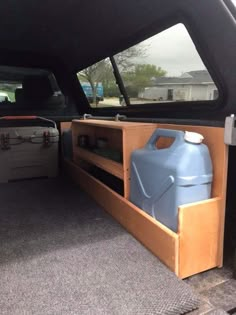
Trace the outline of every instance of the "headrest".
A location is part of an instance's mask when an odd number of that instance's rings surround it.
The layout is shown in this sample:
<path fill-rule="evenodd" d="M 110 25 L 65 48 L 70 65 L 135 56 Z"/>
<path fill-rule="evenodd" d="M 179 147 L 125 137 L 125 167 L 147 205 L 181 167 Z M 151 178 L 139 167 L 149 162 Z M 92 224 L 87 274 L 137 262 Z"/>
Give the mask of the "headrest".
<path fill-rule="evenodd" d="M 54 93 L 51 83 L 48 77 L 46 76 L 35 76 L 31 75 L 25 77 L 22 84 L 23 88 L 24 99 L 31 100 L 44 100 L 50 98 Z"/>
<path fill-rule="evenodd" d="M 17 88 L 15 91 L 15 102 L 17 102 L 18 103 L 23 101 L 23 89 L 21 88 Z"/>

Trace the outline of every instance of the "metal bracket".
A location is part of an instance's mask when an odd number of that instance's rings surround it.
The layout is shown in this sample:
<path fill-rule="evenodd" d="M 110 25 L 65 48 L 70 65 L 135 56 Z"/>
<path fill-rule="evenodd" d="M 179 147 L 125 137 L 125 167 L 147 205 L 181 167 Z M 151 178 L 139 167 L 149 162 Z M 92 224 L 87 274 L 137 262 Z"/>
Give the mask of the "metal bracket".
<path fill-rule="evenodd" d="M 120 121 L 120 119 L 127 119 L 127 116 L 118 114 L 115 116 L 115 121 Z"/>
<path fill-rule="evenodd" d="M 89 118 L 92 118 L 92 115 L 90 114 L 84 114 L 83 116 L 83 120 L 85 120 Z"/>
<path fill-rule="evenodd" d="M 50 135 L 49 131 L 45 131 L 43 134 L 44 140 L 44 146 L 48 147 L 49 145 L 50 147 Z"/>

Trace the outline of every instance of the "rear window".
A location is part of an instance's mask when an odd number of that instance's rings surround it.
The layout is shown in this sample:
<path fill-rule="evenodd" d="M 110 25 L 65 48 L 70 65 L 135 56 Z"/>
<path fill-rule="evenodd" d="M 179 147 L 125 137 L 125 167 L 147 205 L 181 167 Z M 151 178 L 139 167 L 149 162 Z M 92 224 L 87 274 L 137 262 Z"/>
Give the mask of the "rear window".
<path fill-rule="evenodd" d="M 130 99 L 130 104 L 140 104 L 153 102 L 158 103 L 163 102 L 167 103 L 171 102 L 198 101 L 211 101 L 218 98 L 218 89 L 200 57 L 184 25 L 178 24 L 154 36 L 131 48 L 116 55 L 115 58 L 121 74 L 126 89 Z"/>
<path fill-rule="evenodd" d="M 50 71 L 42 69 L 37 69 L 13 67 L 0 66 L 0 104 L 6 104 L 17 103 L 17 105 L 24 106 L 41 106 L 51 106 L 51 104 L 56 106 L 60 103 L 64 102 L 62 94 L 57 84 L 56 80 L 54 76 Z"/>
<path fill-rule="evenodd" d="M 3 102 L 15 102 L 15 92 L 17 88 L 21 89 L 22 87 L 22 82 L 8 82 L 6 79 L 5 82 L 0 82 L 0 103 Z"/>
<path fill-rule="evenodd" d="M 147 39 L 142 42 L 115 55 L 114 58 L 120 74 L 126 94 L 126 99 L 129 105 L 143 105 L 152 103 L 157 105 L 163 103 L 167 105 L 174 102 L 191 102 L 201 101 L 210 102 L 219 98 L 219 92 L 217 86 L 199 55 L 193 42 L 187 30 L 183 24 L 178 24 Z M 112 67 L 109 57 L 94 65 L 90 66 L 77 74 L 86 96 L 93 107 L 119 106 L 126 106 L 123 95 L 121 95 L 114 76 Z"/>
<path fill-rule="evenodd" d="M 116 79 L 113 72 L 113 68 L 109 58 L 107 58 L 95 64 L 94 64 L 87 68 L 79 72 L 77 75 L 85 95 L 88 101 L 92 107 L 104 107 L 123 106 L 125 105 L 118 86 L 116 82 Z"/>

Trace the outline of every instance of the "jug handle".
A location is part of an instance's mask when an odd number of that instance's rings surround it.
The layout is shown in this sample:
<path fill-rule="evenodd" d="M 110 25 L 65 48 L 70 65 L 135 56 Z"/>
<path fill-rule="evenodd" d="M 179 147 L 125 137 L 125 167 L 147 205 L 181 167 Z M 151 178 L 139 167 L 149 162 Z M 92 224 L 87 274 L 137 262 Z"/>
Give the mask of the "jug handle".
<path fill-rule="evenodd" d="M 173 138 L 175 139 L 168 149 L 172 149 L 174 148 L 184 141 L 184 132 L 182 131 L 175 130 L 163 129 L 159 128 L 161 129 L 156 129 L 149 140 L 145 147 L 146 149 L 153 150 L 159 150 L 156 145 L 157 142 L 159 138 L 164 137 L 169 138 Z"/>

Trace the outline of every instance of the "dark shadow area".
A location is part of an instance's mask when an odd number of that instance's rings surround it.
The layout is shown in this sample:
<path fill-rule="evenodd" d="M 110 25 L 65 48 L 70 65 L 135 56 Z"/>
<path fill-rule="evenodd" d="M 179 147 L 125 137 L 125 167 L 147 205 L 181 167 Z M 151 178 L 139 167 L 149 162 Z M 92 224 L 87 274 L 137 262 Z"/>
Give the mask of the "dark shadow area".
<path fill-rule="evenodd" d="M 224 258 L 225 262 L 233 266 L 233 260 L 234 254 L 236 247 L 236 161 L 236 146 L 229 146 L 229 155 L 228 174 L 227 189 L 226 212 L 225 223 L 225 227 Z"/>

